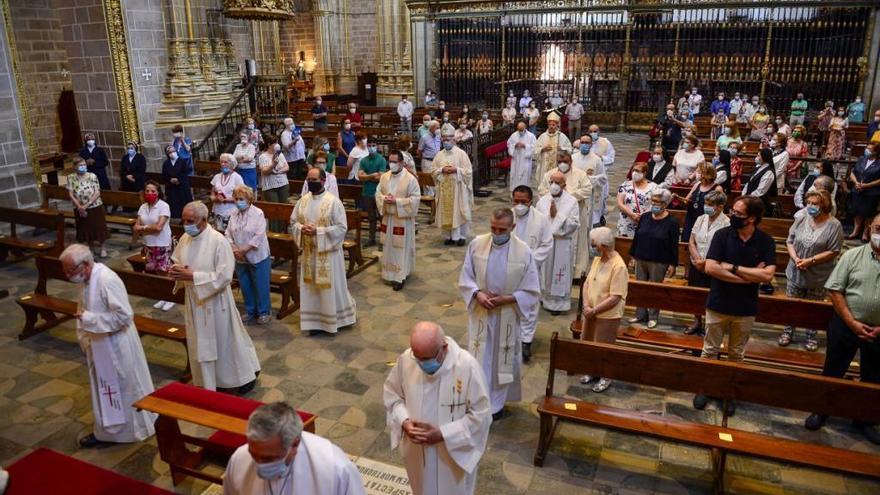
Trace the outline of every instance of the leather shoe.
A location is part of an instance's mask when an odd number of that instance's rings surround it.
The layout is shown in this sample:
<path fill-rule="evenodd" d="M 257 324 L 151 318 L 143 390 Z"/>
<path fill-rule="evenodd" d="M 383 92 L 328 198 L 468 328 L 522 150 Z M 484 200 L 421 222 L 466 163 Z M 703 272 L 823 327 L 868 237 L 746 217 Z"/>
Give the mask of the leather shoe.
<path fill-rule="evenodd" d="M 530 361 L 531 355 L 531 343 L 523 343 L 522 346 L 522 354 L 523 360 L 526 364 Z"/>
<path fill-rule="evenodd" d="M 706 407 L 709 401 L 709 397 L 701 394 L 696 394 L 693 400 L 693 406 L 695 409 L 702 410 Z"/>
<path fill-rule="evenodd" d="M 454 245 L 455 243 L 456 242 L 451 239 L 448 239 L 444 240 L 444 245 L 451 246 L 449 245 Z"/>
<path fill-rule="evenodd" d="M 78 442 L 81 448 L 95 448 L 107 443 L 102 441 L 98 440 L 93 433 L 80 439 Z"/>
<path fill-rule="evenodd" d="M 394 282 L 392 285 L 392 289 L 395 291 L 399 291 L 403 288 L 404 284 L 403 282 Z"/>
<path fill-rule="evenodd" d="M 493 422 L 497 421 L 503 418 L 504 414 L 504 410 L 503 409 L 499 411 L 493 414 L 492 413 L 492 418 Z"/>
<path fill-rule="evenodd" d="M 465 246 L 466 242 L 464 238 L 460 239 L 456 242 L 456 245 L 460 247 Z"/>
<path fill-rule="evenodd" d="M 248 393 L 254 389 L 257 381 L 256 377 L 255 379 L 251 381 L 246 384 L 241 386 L 237 389 L 237 393 L 240 395 L 244 395 Z"/>
<path fill-rule="evenodd" d="M 828 416 L 815 413 L 813 413 L 806 419 L 804 424 L 805 428 L 811 431 L 816 431 L 823 427 L 827 421 Z"/>

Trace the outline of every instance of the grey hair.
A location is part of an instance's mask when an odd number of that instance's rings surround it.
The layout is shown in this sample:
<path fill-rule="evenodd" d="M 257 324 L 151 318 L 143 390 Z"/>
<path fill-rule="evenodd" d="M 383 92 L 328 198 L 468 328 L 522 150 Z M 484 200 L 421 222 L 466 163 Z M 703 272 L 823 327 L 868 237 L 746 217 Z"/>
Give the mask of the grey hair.
<path fill-rule="evenodd" d="M 819 176 L 814 180 L 813 185 L 814 187 L 823 189 L 830 194 L 832 194 L 834 189 L 835 182 L 831 177 L 825 176 Z"/>
<path fill-rule="evenodd" d="M 670 203 L 672 197 L 672 193 L 667 189 L 662 187 L 653 190 L 651 194 L 651 199 L 659 198 L 662 203 L 666 206 Z"/>
<path fill-rule="evenodd" d="M 232 168 L 236 168 L 238 165 L 237 161 L 233 155 L 228 153 L 222 153 L 219 157 L 219 161 L 221 162 L 226 161 Z"/>
<path fill-rule="evenodd" d="M 706 194 L 704 199 L 704 203 L 716 205 L 725 205 L 727 201 L 727 195 L 721 191 L 713 190 Z"/>
<path fill-rule="evenodd" d="M 302 420 L 294 408 L 284 402 L 276 402 L 262 405 L 253 411 L 248 420 L 246 435 L 248 440 L 261 441 L 267 441 L 277 436 L 280 440 L 283 448 L 288 450 L 301 435 L 303 428 Z"/>
<path fill-rule="evenodd" d="M 595 241 L 597 244 L 606 246 L 610 249 L 614 249 L 615 241 L 615 237 L 611 229 L 605 226 L 596 228 L 590 230 L 589 237 L 591 241 Z"/>
<path fill-rule="evenodd" d="M 514 214 L 511 209 L 507 207 L 502 208 L 498 208 L 493 211 L 492 216 L 493 219 L 508 219 L 513 225 L 515 222 Z"/>
<path fill-rule="evenodd" d="M 94 264 L 94 257 L 89 247 L 83 244 L 71 244 L 63 250 L 59 257 L 62 260 L 68 259 L 77 266 L 84 263 L 91 265 Z"/>
<path fill-rule="evenodd" d="M 571 153 L 565 150 L 561 150 L 561 148 L 557 153 L 557 162 L 560 158 L 564 157 L 571 158 Z"/>
<path fill-rule="evenodd" d="M 193 201 L 184 206 L 184 210 L 190 209 L 198 216 L 200 220 L 207 220 L 209 215 L 209 211 L 206 205 L 202 201 Z"/>
<path fill-rule="evenodd" d="M 288 117 L 283 120 L 284 125 L 288 126 L 294 123 L 294 119 L 290 117 Z"/>

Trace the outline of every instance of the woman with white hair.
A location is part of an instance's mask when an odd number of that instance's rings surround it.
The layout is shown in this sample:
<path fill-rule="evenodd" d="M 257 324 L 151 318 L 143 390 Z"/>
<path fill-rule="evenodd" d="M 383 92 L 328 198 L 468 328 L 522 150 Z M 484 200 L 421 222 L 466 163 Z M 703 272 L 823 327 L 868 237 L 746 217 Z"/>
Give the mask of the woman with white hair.
<path fill-rule="evenodd" d="M 211 179 L 212 190 L 211 195 L 213 224 L 216 229 L 221 232 L 225 230 L 231 214 L 235 212 L 235 207 L 233 193 L 236 187 L 244 184 L 244 180 L 235 170 L 237 163 L 232 154 L 224 153 L 219 156 L 220 172 Z"/>
<path fill-rule="evenodd" d="M 688 286 L 709 288 L 711 284 L 711 277 L 705 273 L 706 257 L 715 232 L 730 225 L 730 220 L 723 212 L 727 199 L 726 194 L 721 191 L 713 190 L 706 193 L 701 208 L 702 213 L 696 220 L 687 238 L 688 242 L 690 265 L 688 271 Z M 703 332 L 703 319 L 701 314 L 695 314 L 693 324 L 683 331 L 687 335 Z"/>
<path fill-rule="evenodd" d="M 242 131 L 239 136 L 239 142 L 236 146 L 233 156 L 237 163 L 236 172 L 242 177 L 244 184 L 256 191 L 258 182 L 256 168 L 256 160 L 257 150 L 256 146 L 249 141 L 247 131 Z"/>
<path fill-rule="evenodd" d="M 593 260 L 589 272 L 584 280 L 582 288 L 583 299 L 581 340 L 615 344 L 618 326 L 623 315 L 628 288 L 628 273 L 626 264 L 614 248 L 615 239 L 612 230 L 606 227 L 600 227 L 590 230 L 590 249 Z M 612 382 L 608 379 L 600 378 L 597 384 L 593 386 L 592 391 L 599 393 L 607 389 Z M 588 384 L 595 378 L 588 375 L 581 377 L 581 384 Z"/>
<path fill-rule="evenodd" d="M 651 195 L 651 211 L 643 214 L 639 220 L 630 250 L 630 256 L 635 260 L 637 281 L 663 282 L 664 278 L 673 276 L 678 260 L 678 248 L 680 233 L 679 222 L 666 211 L 672 197 L 671 192 L 664 188 L 657 188 Z M 637 308 L 635 317 L 630 319 L 629 323 L 647 322 L 647 328 L 653 328 L 657 326 L 659 315 L 659 309 L 643 308 Z"/>
<path fill-rule="evenodd" d="M 249 324 L 255 322 L 266 325 L 271 319 L 270 290 L 271 266 L 270 249 L 266 232 L 266 220 L 262 210 L 253 205 L 255 192 L 247 185 L 240 185 L 235 188 L 233 193 L 236 211 L 231 216 L 224 234 L 231 244 L 235 260 L 235 269 L 244 300 L 247 313 L 242 323 Z"/>

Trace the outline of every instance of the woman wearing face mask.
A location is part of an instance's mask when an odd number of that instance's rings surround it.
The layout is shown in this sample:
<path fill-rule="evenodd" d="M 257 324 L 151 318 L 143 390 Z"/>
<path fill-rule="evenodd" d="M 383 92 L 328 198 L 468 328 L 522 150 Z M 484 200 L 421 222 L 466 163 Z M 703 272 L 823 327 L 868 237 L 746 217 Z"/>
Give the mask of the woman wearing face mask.
<path fill-rule="evenodd" d="M 826 293 L 824 286 L 834 267 L 834 262 L 839 254 L 843 243 L 843 230 L 839 221 L 830 215 L 831 205 L 830 196 L 824 191 L 813 191 L 806 194 L 806 208 L 807 214 L 795 219 L 790 229 L 786 245 L 790 258 L 786 270 L 787 286 L 786 293 L 790 297 L 818 300 L 824 300 Z M 812 352 L 817 350 L 818 346 L 815 329 L 807 329 L 805 349 Z M 778 341 L 779 346 L 786 346 L 790 344 L 796 331 L 794 327 L 786 326 Z"/>
<path fill-rule="evenodd" d="M 74 162 L 75 172 L 67 176 L 67 184 L 69 196 L 73 204 L 76 229 L 76 242 L 91 246 L 93 242 L 98 244 L 101 258 L 108 257 L 104 244 L 108 236 L 105 217 L 105 212 L 101 198 L 101 188 L 98 178 L 94 173 L 88 172 L 88 167 L 85 161 L 80 157 L 75 157 Z"/>
<path fill-rule="evenodd" d="M 852 170 L 849 179 L 853 185 L 848 212 L 854 217 L 854 228 L 851 234 L 847 239 L 857 239 L 861 234 L 863 242 L 868 242 L 869 228 L 862 229 L 866 219 L 870 220 L 876 213 L 880 202 L 880 160 L 878 160 L 878 151 L 880 151 L 880 144 L 874 143 L 868 143 L 863 156 L 859 158 Z"/>
<path fill-rule="evenodd" d="M 849 124 L 846 115 L 845 109 L 841 106 L 837 110 L 836 114 L 831 119 L 828 130 L 828 139 L 825 152 L 825 158 L 833 160 L 838 160 L 843 158 L 846 140 L 845 131 Z"/>
<path fill-rule="evenodd" d="M 479 134 L 486 134 L 491 132 L 493 128 L 493 123 L 491 119 L 489 119 L 489 115 L 487 111 L 483 111 L 481 115 L 481 119 L 477 124 L 477 129 Z"/>
<path fill-rule="evenodd" d="M 631 175 L 632 179 L 622 183 L 618 190 L 617 201 L 619 216 L 617 224 L 617 236 L 633 237 L 642 214 L 651 210 L 651 195 L 658 186 L 647 180 L 647 164 L 639 162 L 634 164 Z"/>
<path fill-rule="evenodd" d="M 349 120 L 352 126 L 352 129 L 356 132 L 362 127 L 363 123 L 363 116 L 357 110 L 357 105 L 354 103 L 349 103 L 349 112 L 347 115 L 347 120 Z"/>
<path fill-rule="evenodd" d="M 237 144 L 233 154 L 234 158 L 237 163 L 236 171 L 241 177 L 244 182 L 244 184 L 256 191 L 258 183 L 256 164 L 257 147 L 248 140 L 247 133 L 243 132 L 239 136 L 239 143 Z"/>
<path fill-rule="evenodd" d="M 458 130 L 457 128 L 454 133 L 453 138 L 457 144 L 473 138 L 473 133 L 468 128 L 468 123 L 466 119 L 462 121 L 460 118 Z"/>
<path fill-rule="evenodd" d="M 189 163 L 189 170 L 188 175 L 192 175 L 193 169 L 192 155 L 191 154 L 193 142 L 190 137 L 185 136 L 183 126 L 178 124 L 172 128 L 172 133 L 173 139 L 171 145 L 178 154 L 178 158 Z"/>
<path fill-rule="evenodd" d="M 742 181 L 743 167 L 742 159 L 739 155 L 740 144 L 733 143 L 727 147 L 730 155 L 729 173 L 730 175 L 729 191 L 741 191 L 743 187 Z"/>
<path fill-rule="evenodd" d="M 726 150 L 719 152 L 717 161 L 713 161 L 716 176 L 715 183 L 721 190 L 727 194 L 729 194 L 731 189 L 731 155 L 729 151 Z"/>
<path fill-rule="evenodd" d="M 787 190 L 786 181 L 786 173 L 790 159 L 789 153 L 787 151 L 787 137 L 781 133 L 776 133 L 770 141 L 769 148 L 772 152 L 774 168 L 777 184 L 777 190 L 780 192 Z"/>
<path fill-rule="evenodd" d="M 800 177 L 802 167 L 805 163 L 797 158 L 807 157 L 809 153 L 809 144 L 804 139 L 806 132 L 804 125 L 796 125 L 793 130 L 791 138 L 787 142 L 786 147 L 789 157 L 789 161 L 786 171 L 786 179 L 789 184 Z"/>
<path fill-rule="evenodd" d="M 328 154 L 322 151 L 318 151 L 315 155 L 313 164 L 308 165 L 309 169 L 314 168 L 319 168 L 325 170 L 326 174 L 325 185 L 326 190 L 338 198 L 339 197 L 338 182 L 335 175 L 326 171 L 327 165 L 329 162 L 329 158 Z M 300 195 L 303 196 L 308 192 L 308 184 L 305 180 Z"/>
<path fill-rule="evenodd" d="M 220 168 L 220 172 L 213 177 L 211 181 L 212 189 L 211 193 L 213 226 L 222 233 L 226 228 L 230 216 L 235 210 L 235 206 L 233 196 L 233 191 L 240 185 L 244 184 L 242 177 L 235 171 L 237 163 L 232 155 L 224 153 L 219 156 Z"/>
<path fill-rule="evenodd" d="M 102 189 L 111 189 L 110 182 L 107 173 L 107 169 L 109 162 L 105 150 L 101 147 L 97 146 L 94 133 L 86 133 L 84 136 L 84 147 L 80 150 L 79 155 L 86 163 L 88 171 L 96 176 Z"/>
<path fill-rule="evenodd" d="M 122 158 L 120 164 L 120 190 L 130 192 L 141 192 L 146 179 L 146 161 L 144 156 L 140 153 L 136 143 L 129 141 L 127 144 L 127 152 Z"/>
<path fill-rule="evenodd" d="M 337 141 L 336 150 L 338 153 L 336 161 L 336 166 L 346 166 L 349 158 L 349 154 L 356 144 L 356 135 L 352 128 L 351 122 L 347 119 L 343 123 L 343 127 L 337 135 Z"/>
<path fill-rule="evenodd" d="M 716 184 L 716 170 L 713 165 L 703 161 L 697 168 L 697 173 L 699 180 L 691 189 L 685 200 L 687 207 L 685 222 L 681 238 L 682 242 L 686 242 L 690 239 L 692 227 L 696 221 L 704 212 L 705 198 L 711 191 L 723 192 L 723 188 Z"/>
<path fill-rule="evenodd" d="M 193 200 L 192 193 L 189 182 L 189 177 L 191 170 L 191 166 L 190 162 L 179 157 L 174 147 L 169 145 L 165 150 L 167 157 L 162 166 L 162 172 L 165 183 L 165 190 L 169 205 L 172 219 L 180 219 L 185 205 Z"/>
<path fill-rule="evenodd" d="M 524 117 L 528 120 L 529 131 L 533 134 L 537 135 L 537 124 L 540 119 L 540 111 L 536 107 L 536 103 L 532 100 L 524 113 Z"/>
<path fill-rule="evenodd" d="M 756 111 L 749 121 L 751 132 L 748 139 L 751 141 L 760 141 L 765 137 L 767 128 L 770 122 L 770 118 L 764 105 L 759 105 L 756 110 Z"/>
<path fill-rule="evenodd" d="M 287 203 L 289 199 L 289 182 L 287 177 L 288 165 L 275 138 L 268 135 L 266 141 L 260 147 L 262 151 L 257 160 L 257 164 L 261 178 L 262 200 L 268 202 Z M 278 219 L 273 219 L 268 222 L 270 232 L 282 233 L 286 231 L 285 221 Z"/>
<path fill-rule="evenodd" d="M 370 154 L 367 144 L 367 136 L 359 131 L 356 135 L 356 146 L 349 152 L 347 166 L 351 168 L 347 179 L 347 183 L 358 183 L 359 162 Z"/>
<path fill-rule="evenodd" d="M 660 282 L 673 275 L 678 261 L 678 246 L 680 235 L 680 228 L 677 220 L 667 212 L 667 207 L 672 198 L 670 191 L 663 188 L 658 188 L 651 193 L 651 211 L 642 214 L 635 232 L 630 251 L 631 258 L 635 261 L 636 279 L 642 281 Z M 647 328 L 656 328 L 660 310 L 648 308 L 637 308 L 635 317 L 629 319 L 629 323 L 647 322 Z"/>
<path fill-rule="evenodd" d="M 614 344 L 616 340 L 617 332 L 624 310 L 629 278 L 626 264 L 614 247 L 615 241 L 613 232 L 607 226 L 590 230 L 589 238 L 592 263 L 581 289 L 583 304 L 581 310 L 582 320 L 581 340 Z M 591 389 L 597 393 L 605 391 L 610 385 L 612 381 L 600 377 L 598 383 Z M 586 385 L 593 381 L 594 377 L 585 374 L 579 381 Z"/>
<path fill-rule="evenodd" d="M 244 324 L 267 324 L 271 319 L 270 281 L 271 277 L 271 260 L 266 228 L 267 224 L 263 211 L 252 205 L 254 201 L 254 191 L 246 185 L 239 185 L 233 190 L 234 212 L 230 216 L 225 235 L 231 244 L 235 260 L 235 269 L 244 300 L 247 315 L 243 319 Z"/>
<path fill-rule="evenodd" d="M 327 139 L 320 136 L 314 138 L 312 146 L 306 159 L 307 166 L 313 166 L 318 152 L 324 152 L 327 158 L 327 164 L 324 171 L 328 174 L 335 174 L 337 157 L 335 153 L 331 152 L 329 143 Z"/>
<path fill-rule="evenodd" d="M 688 135 L 685 139 L 681 150 L 676 153 L 673 159 L 673 167 L 675 170 L 675 175 L 673 180 L 675 185 L 688 186 L 694 182 L 695 178 L 695 171 L 698 164 L 704 161 L 704 155 L 699 146 L 699 139 L 694 135 Z"/>
<path fill-rule="evenodd" d="M 727 124 L 722 128 L 720 137 L 717 138 L 715 151 L 717 153 L 728 149 L 732 143 L 741 144 L 742 142 L 739 131 L 739 127 L 735 122 L 728 120 Z"/>
<path fill-rule="evenodd" d="M 824 176 L 833 183 L 833 190 L 829 191 L 832 205 L 830 214 L 834 217 L 836 208 L 835 199 L 838 187 L 836 182 L 833 178 L 835 177 L 833 162 L 824 159 L 821 163 L 813 163 L 809 164 L 809 172 L 805 178 L 800 182 L 799 186 L 795 192 L 793 200 L 796 207 L 800 210 L 806 207 L 806 193 L 817 189 L 814 185 L 820 176 Z"/>
<path fill-rule="evenodd" d="M 726 115 L 722 109 L 713 116 L 711 124 L 712 126 L 710 134 L 711 139 L 717 139 L 723 135 L 723 128 L 728 125 L 728 121 Z"/>
<path fill-rule="evenodd" d="M 252 118 L 248 118 L 245 122 L 245 127 L 243 132 L 247 135 L 248 140 L 256 150 L 263 141 L 262 133 L 256 126 L 255 120 Z"/>
<path fill-rule="evenodd" d="M 817 127 L 819 131 L 817 134 L 817 147 L 821 148 L 827 142 L 827 136 L 832 118 L 833 118 L 835 113 L 833 103 L 832 101 L 826 101 L 824 107 L 817 116 Z"/>
<path fill-rule="evenodd" d="M 787 138 L 791 137 L 792 129 L 790 125 L 785 121 L 781 115 L 777 115 L 774 120 L 775 124 L 776 132 L 784 134 Z"/>
<path fill-rule="evenodd" d="M 646 178 L 651 182 L 660 186 L 668 188 L 672 185 L 674 176 L 672 164 L 667 159 L 665 154 L 661 146 L 655 146 L 653 150 L 651 161 L 649 163 Z"/>
<path fill-rule="evenodd" d="M 688 273 L 688 286 L 709 288 L 711 284 L 711 277 L 706 274 L 705 269 L 706 257 L 712 240 L 716 231 L 730 225 L 729 219 L 723 212 L 727 199 L 726 194 L 716 190 L 706 193 L 700 216 L 695 221 L 688 237 L 688 247 L 690 262 Z M 703 323 L 702 314 L 694 315 L 694 323 L 683 332 L 689 335 L 703 331 Z"/>
<path fill-rule="evenodd" d="M 140 235 L 146 260 L 145 269 L 147 273 L 163 275 L 170 270 L 172 263 L 171 257 L 173 249 L 172 244 L 172 235 L 170 227 L 170 206 L 162 199 L 161 188 L 157 182 L 150 180 L 145 182 L 142 195 L 144 200 L 137 213 L 137 219 L 134 228 Z M 166 311 L 174 307 L 174 303 L 167 301 L 159 301 L 152 307 Z"/>

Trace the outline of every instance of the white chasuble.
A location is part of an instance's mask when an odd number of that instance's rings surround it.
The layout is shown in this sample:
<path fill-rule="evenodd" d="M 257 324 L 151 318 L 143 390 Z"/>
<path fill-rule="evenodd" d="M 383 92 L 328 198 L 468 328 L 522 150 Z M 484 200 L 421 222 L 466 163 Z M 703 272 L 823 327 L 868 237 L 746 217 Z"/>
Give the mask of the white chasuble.
<path fill-rule="evenodd" d="M 555 198 L 549 194 L 542 197 L 538 202 L 537 209 L 550 217 L 551 203 L 556 205 L 556 217 L 551 219 L 551 229 L 554 239 L 554 245 L 550 255 L 542 266 L 542 274 L 544 279 L 542 299 L 543 306 L 550 311 L 568 311 L 571 305 L 570 299 L 575 251 L 572 243 L 576 241 L 580 218 L 580 212 L 577 201 L 564 190 L 560 196 Z"/>
<path fill-rule="evenodd" d="M 356 304 L 348 289 L 343 251 L 342 247 L 347 229 L 345 209 L 339 199 L 325 191 L 319 195 L 307 194 L 298 201 L 291 216 L 291 233 L 302 253 L 299 264 L 300 300 L 300 331 L 319 330 L 335 334 L 339 328 L 352 325 L 356 322 Z M 316 235 L 305 235 L 301 229 L 306 225 L 316 226 Z"/>
<path fill-rule="evenodd" d="M 79 304 L 82 315 L 77 322 L 77 339 L 86 356 L 89 374 L 92 406 L 94 415 L 94 435 L 98 440 L 110 442 L 134 442 L 143 440 L 153 435 L 156 415 L 146 411 L 137 411 L 131 404 L 154 391 L 153 385 L 140 339 L 133 322 L 133 312 L 127 297 L 127 291 L 122 281 L 111 269 L 100 263 L 94 263 L 89 282 L 82 287 Z"/>
<path fill-rule="evenodd" d="M 472 168 L 471 162 L 466 152 L 456 146 L 449 151 L 442 149 L 436 154 L 432 163 L 432 172 L 436 185 L 436 194 L 437 210 L 436 219 L 437 225 L 441 230 L 448 231 L 470 223 L 473 204 Z M 443 174 L 442 169 L 447 166 L 455 167 L 455 172 L 450 174 Z"/>
<path fill-rule="evenodd" d="M 415 219 L 418 212 L 421 193 L 418 181 L 413 175 L 403 170 L 396 174 L 387 171 L 381 176 L 375 196 L 378 211 L 381 216 L 380 237 L 383 246 L 381 266 L 383 279 L 395 282 L 403 282 L 415 268 Z M 390 194 L 395 198 L 393 204 L 385 204 L 385 197 Z"/>
<path fill-rule="evenodd" d="M 541 134 L 536 143 L 534 149 L 534 159 L 536 163 L 536 168 L 535 173 L 536 177 L 536 181 L 540 181 L 547 171 L 556 166 L 557 162 L 557 152 L 561 150 L 571 152 L 572 146 L 568 137 L 563 133 L 558 131 L 552 134 L 548 131 Z M 547 151 L 543 151 L 548 144 L 552 148 Z"/>
<path fill-rule="evenodd" d="M 533 163 L 533 155 L 536 138 L 530 131 L 526 130 L 522 134 L 518 131 L 513 133 L 507 141 L 507 148 L 508 154 L 511 158 L 511 167 L 509 173 L 509 188 L 512 192 L 518 185 L 530 185 Z M 518 148 L 517 144 L 522 144 L 522 147 Z"/>
<path fill-rule="evenodd" d="M 492 413 L 498 412 L 507 400 L 518 401 L 521 396 L 520 369 L 522 360 L 521 351 L 521 324 L 537 312 L 540 293 L 538 270 L 528 245 L 512 234 L 508 242 L 500 246 L 493 245 L 491 233 L 475 237 L 469 246 L 459 279 L 459 290 L 468 308 L 468 349 L 481 364 L 491 393 Z M 513 295 L 516 303 L 500 306 L 490 311 L 477 304 L 475 294 L 478 289 L 498 295 Z"/>
<path fill-rule="evenodd" d="M 446 355 L 439 370 L 431 375 L 423 373 L 410 349 L 400 355 L 385 382 L 383 395 L 392 450 L 399 446 L 403 456 L 413 495 L 470 495 L 474 493 L 478 463 L 485 449 L 491 422 L 490 405 L 483 374 L 478 362 L 452 339 L 446 336 L 447 348 Z M 431 445 L 413 444 L 401 429 L 407 419 L 439 426 L 444 441 Z"/>
<path fill-rule="evenodd" d="M 194 384 L 210 390 L 236 388 L 253 381 L 260 367 L 253 343 L 242 321 L 231 289 L 235 260 L 229 240 L 208 224 L 198 236 L 182 235 L 171 257 L 174 263 L 187 266 L 193 271 L 193 281 L 176 281 L 175 292 L 184 287 L 186 296 L 184 308 L 188 349 Z"/>

